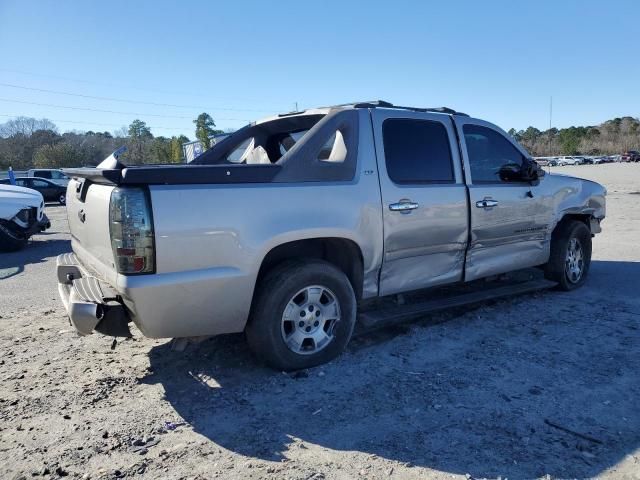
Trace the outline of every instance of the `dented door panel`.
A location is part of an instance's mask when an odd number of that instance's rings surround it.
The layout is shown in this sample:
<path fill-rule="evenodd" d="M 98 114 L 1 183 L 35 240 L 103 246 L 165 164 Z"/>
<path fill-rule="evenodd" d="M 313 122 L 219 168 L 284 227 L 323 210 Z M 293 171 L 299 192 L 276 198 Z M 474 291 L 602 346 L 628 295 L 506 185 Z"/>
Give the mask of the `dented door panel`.
<path fill-rule="evenodd" d="M 383 214 L 383 261 L 380 272 L 380 296 L 461 281 L 464 267 L 464 257 L 468 236 L 468 208 L 466 188 L 463 182 L 460 158 L 453 125 L 448 117 L 415 112 L 373 111 L 372 115 L 380 180 Z M 396 184 L 390 177 L 387 169 L 383 138 L 383 122 L 389 118 L 419 120 L 438 122 L 446 129 L 452 157 L 454 180 L 446 184 Z M 412 204 L 409 211 L 393 211 L 394 205 Z"/>
<path fill-rule="evenodd" d="M 469 185 L 471 212 L 471 235 L 467 258 L 465 279 L 469 281 L 487 276 L 545 263 L 549 255 L 552 212 L 550 197 L 544 195 L 544 190 L 538 186 L 518 184 L 504 185 L 491 184 L 491 185 Z M 497 203 L 495 207 L 481 208 L 475 205 L 480 202 L 487 198 L 491 198 Z"/>

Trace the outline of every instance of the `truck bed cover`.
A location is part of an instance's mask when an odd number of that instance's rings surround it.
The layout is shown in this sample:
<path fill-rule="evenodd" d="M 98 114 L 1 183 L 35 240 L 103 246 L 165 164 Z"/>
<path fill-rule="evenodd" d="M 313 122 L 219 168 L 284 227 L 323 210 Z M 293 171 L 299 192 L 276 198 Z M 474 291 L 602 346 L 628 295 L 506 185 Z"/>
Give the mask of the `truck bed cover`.
<path fill-rule="evenodd" d="M 113 185 L 161 185 L 184 184 L 222 184 L 245 183 L 269 183 L 281 169 L 281 165 L 233 165 L 226 164 L 222 165 L 172 165 L 150 166 L 128 166 L 120 169 L 82 168 L 63 169 L 64 173 L 73 178 L 83 178 L 93 183 Z"/>

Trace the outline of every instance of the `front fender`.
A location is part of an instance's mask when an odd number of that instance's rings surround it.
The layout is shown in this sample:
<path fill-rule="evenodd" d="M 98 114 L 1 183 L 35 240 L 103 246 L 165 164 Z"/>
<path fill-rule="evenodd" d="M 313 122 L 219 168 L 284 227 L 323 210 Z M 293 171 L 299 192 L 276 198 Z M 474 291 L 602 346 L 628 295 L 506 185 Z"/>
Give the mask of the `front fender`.
<path fill-rule="evenodd" d="M 554 215 L 552 229 L 567 215 L 578 215 L 587 216 L 594 219 L 599 223 L 606 217 L 606 189 L 601 185 L 596 182 L 568 176 L 555 174 L 550 174 L 545 179 L 545 187 L 549 189 Z"/>

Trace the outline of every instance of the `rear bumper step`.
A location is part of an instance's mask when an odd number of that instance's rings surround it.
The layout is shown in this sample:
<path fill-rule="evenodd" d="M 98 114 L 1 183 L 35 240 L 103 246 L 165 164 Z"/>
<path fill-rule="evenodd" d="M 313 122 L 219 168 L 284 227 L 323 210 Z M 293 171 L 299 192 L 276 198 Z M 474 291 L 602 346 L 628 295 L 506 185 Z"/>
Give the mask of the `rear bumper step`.
<path fill-rule="evenodd" d="M 128 326 L 130 319 L 127 311 L 123 305 L 117 301 L 117 295 L 110 287 L 94 277 L 87 275 L 81 267 L 76 257 L 73 253 L 58 255 L 56 262 L 59 294 L 72 324 L 81 335 L 90 335 L 94 330 L 107 335 L 125 337 L 130 337 L 131 333 Z"/>

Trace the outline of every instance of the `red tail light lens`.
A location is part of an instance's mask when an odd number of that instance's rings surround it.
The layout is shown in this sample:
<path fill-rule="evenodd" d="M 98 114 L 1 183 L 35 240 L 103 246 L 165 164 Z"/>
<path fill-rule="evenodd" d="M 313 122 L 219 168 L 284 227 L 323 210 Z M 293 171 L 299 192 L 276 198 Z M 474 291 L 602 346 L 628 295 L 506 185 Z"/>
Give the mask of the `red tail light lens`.
<path fill-rule="evenodd" d="M 110 229 L 111 241 L 117 272 L 124 274 L 154 273 L 155 269 L 155 252 L 152 216 L 149 199 L 145 190 L 138 188 L 116 188 L 112 191 L 110 203 Z"/>

